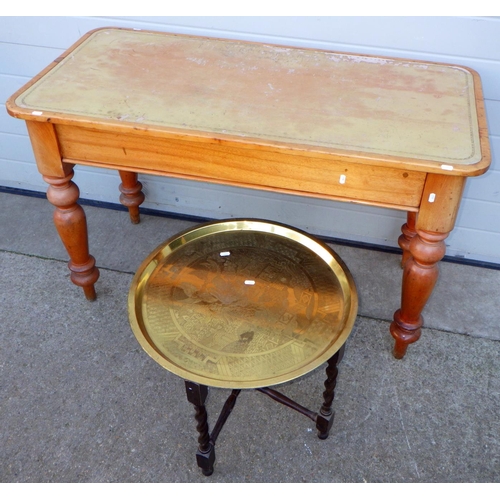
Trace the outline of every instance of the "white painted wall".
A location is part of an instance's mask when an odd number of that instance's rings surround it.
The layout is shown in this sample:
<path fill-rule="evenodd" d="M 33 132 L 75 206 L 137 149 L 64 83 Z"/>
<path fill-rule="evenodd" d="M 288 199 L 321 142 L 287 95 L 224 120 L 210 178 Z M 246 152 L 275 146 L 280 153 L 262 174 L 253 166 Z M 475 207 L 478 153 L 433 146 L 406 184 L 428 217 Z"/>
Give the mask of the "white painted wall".
<path fill-rule="evenodd" d="M 500 159 L 500 83 L 500 18 L 489 17 L 142 17 L 0 17 L 0 102 L 4 103 L 9 96 L 90 29 L 107 26 L 118 26 L 247 40 L 358 53 L 401 57 L 465 65 L 476 69 L 482 76 L 493 157 L 492 166 L 486 174 L 468 181 L 456 228 L 447 241 L 447 255 L 500 264 Z M 146 198 L 145 207 L 177 213 L 216 218 L 239 216 L 268 218 L 294 225 L 314 234 L 394 247 L 406 214 L 397 211 L 242 189 L 172 179 L 142 176 Z M 10 117 L 1 105 L 0 110 L 0 186 L 40 191 L 45 191 L 46 187 L 37 171 L 24 122 Z M 116 203 L 118 199 L 118 176 L 116 172 L 77 166 L 75 178 L 83 198 Z"/>

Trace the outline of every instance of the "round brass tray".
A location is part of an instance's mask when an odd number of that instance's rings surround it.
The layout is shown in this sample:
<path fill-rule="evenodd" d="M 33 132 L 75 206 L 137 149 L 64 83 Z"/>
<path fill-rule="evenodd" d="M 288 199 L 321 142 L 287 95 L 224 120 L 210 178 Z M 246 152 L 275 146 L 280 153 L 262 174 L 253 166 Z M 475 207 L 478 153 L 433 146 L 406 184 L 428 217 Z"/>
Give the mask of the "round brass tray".
<path fill-rule="evenodd" d="M 129 319 L 136 338 L 147 353 L 164 368 L 185 379 L 209 386 L 228 388 L 255 388 L 282 383 L 298 377 L 314 369 L 330 358 L 346 341 L 356 318 L 358 301 L 354 281 L 345 264 L 329 247 L 297 229 L 266 221 L 231 219 L 197 226 L 173 237 L 155 249 L 139 268 L 132 282 L 129 294 Z"/>

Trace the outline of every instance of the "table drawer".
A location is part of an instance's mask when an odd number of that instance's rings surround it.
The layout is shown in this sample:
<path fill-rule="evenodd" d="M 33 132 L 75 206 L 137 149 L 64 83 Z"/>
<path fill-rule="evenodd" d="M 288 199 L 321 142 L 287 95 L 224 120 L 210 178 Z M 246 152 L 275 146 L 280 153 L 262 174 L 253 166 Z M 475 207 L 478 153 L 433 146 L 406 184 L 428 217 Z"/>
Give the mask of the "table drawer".
<path fill-rule="evenodd" d="M 83 164 L 94 164 L 116 168 L 124 167 L 140 172 L 178 177 L 296 194 L 379 204 L 385 206 L 415 208 L 419 206 L 426 175 L 422 172 L 348 162 L 331 155 L 257 144 L 241 143 L 216 139 L 150 135 L 145 131 L 135 131 L 128 134 L 66 125 L 55 125 L 62 156 L 66 161 Z"/>

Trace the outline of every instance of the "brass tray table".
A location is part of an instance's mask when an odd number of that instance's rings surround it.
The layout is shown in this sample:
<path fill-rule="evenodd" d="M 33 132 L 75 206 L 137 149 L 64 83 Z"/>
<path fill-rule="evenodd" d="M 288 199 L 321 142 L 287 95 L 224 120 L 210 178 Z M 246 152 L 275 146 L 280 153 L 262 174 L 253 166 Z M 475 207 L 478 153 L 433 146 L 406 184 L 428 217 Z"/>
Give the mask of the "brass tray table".
<path fill-rule="evenodd" d="M 173 237 L 154 250 L 139 268 L 132 282 L 129 294 L 129 319 L 136 338 L 147 353 L 164 368 L 185 379 L 187 398 L 195 407 L 199 445 L 197 463 L 205 475 L 212 475 L 215 458 L 215 442 L 242 389 L 256 389 L 305 415 L 315 422 L 319 437 L 326 440 L 333 422 L 332 405 L 339 361 L 356 318 L 358 302 L 354 281 L 347 267 L 329 247 L 301 231 L 269 221 L 236 219 L 203 224 Z M 313 412 L 269 387 L 295 379 L 315 369 L 327 362 L 327 378 L 320 412 Z M 205 401 L 209 386 L 233 389 L 210 434 Z"/>

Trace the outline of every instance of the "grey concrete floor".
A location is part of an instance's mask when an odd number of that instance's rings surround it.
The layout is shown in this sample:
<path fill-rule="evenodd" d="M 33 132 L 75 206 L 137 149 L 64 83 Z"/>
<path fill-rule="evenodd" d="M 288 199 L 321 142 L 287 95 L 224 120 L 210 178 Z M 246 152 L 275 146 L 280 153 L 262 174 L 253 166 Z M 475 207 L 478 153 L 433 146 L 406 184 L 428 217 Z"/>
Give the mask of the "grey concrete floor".
<path fill-rule="evenodd" d="M 66 254 L 51 223 L 52 208 L 46 200 L 0 192 L 0 482 L 9 483 L 141 482 L 146 483 L 297 483 L 417 482 L 438 483 L 500 483 L 500 271 L 442 262 L 440 280 L 425 312 L 426 326 L 419 342 L 411 346 L 403 361 L 392 358 L 389 322 L 398 305 L 401 274 L 398 255 L 332 244 L 354 274 L 360 297 L 359 314 L 341 366 L 335 400 L 336 419 L 329 439 L 320 442 L 310 420 L 255 391 L 243 391 L 217 443 L 217 459 L 213 476 L 206 478 L 199 473 L 194 456 L 197 444 L 193 411 L 185 399 L 183 382 L 150 359 L 135 340 L 127 320 L 127 294 L 135 269 L 154 247 L 180 230 L 195 224 L 191 221 L 143 215 L 140 226 L 131 225 L 125 212 L 86 206 L 92 252 L 102 271 L 97 285 L 98 301 L 88 303 L 79 289 L 70 283 Z M 321 368 L 304 377 L 280 387 L 281 391 L 314 410 L 319 405 L 324 373 Z M 229 392 L 219 389 L 211 389 L 207 408 L 212 424 Z"/>

